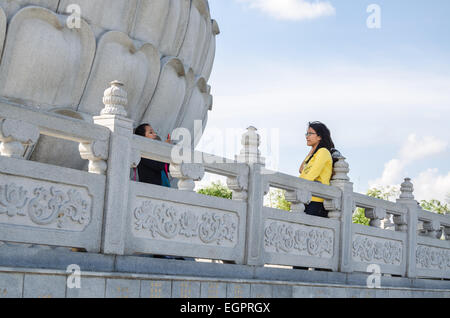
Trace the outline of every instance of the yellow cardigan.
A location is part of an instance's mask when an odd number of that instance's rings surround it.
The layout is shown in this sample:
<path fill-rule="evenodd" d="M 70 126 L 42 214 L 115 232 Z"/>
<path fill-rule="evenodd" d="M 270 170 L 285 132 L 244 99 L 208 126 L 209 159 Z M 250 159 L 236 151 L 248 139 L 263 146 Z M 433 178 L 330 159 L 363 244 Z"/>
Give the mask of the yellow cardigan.
<path fill-rule="evenodd" d="M 328 149 L 324 148 L 320 148 L 316 153 L 310 161 L 304 167 L 300 176 L 300 178 L 311 181 L 317 181 L 321 183 L 326 185 L 330 185 L 330 181 L 332 174 L 333 166 L 333 162 L 331 154 Z M 324 199 L 312 197 L 312 202 L 324 202 Z M 309 157 L 304 160 L 307 161 Z"/>

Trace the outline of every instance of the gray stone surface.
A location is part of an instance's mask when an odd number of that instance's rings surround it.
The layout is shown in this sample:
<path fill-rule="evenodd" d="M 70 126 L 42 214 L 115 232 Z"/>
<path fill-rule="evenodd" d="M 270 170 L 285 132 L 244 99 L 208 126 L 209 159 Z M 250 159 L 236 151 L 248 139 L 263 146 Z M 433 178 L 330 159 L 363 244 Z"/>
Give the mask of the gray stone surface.
<path fill-rule="evenodd" d="M 217 280 L 209 278 L 199 277 L 195 278 L 189 277 L 117 273 L 102 273 L 86 272 L 81 274 L 81 289 L 70 289 L 67 284 L 67 272 L 55 270 L 32 270 L 0 268 L 0 290 L 1 298 L 6 297 L 71 298 L 189 298 L 302 298 L 450 298 L 450 289 L 441 290 L 386 287 L 372 289 L 361 286 L 354 286 L 330 284 L 298 283 L 286 281 L 266 281 L 249 279 L 243 280 L 223 279 Z"/>
<path fill-rule="evenodd" d="M 293 286 L 293 298 L 346 298 L 347 296 L 346 287 L 318 286 Z"/>
<path fill-rule="evenodd" d="M 21 298 L 23 293 L 23 284 L 24 274 L 16 274 L 0 273 L 0 298 Z"/>
<path fill-rule="evenodd" d="M 81 276 L 81 283 L 80 288 L 71 288 L 67 287 L 66 296 L 68 298 L 104 298 L 105 296 L 106 278 L 84 277 Z"/>
<path fill-rule="evenodd" d="M 172 284 L 172 298 L 200 298 L 201 283 L 197 281 L 174 281 Z"/>
<path fill-rule="evenodd" d="M 362 288 L 346 288 L 346 297 L 351 298 L 376 298 L 377 296 L 376 292 L 378 292 L 374 289 Z"/>
<path fill-rule="evenodd" d="M 272 297 L 275 298 L 292 298 L 293 292 L 293 286 L 291 285 L 273 285 L 272 288 Z"/>
<path fill-rule="evenodd" d="M 24 287 L 23 298 L 66 298 L 65 290 L 66 291 L 66 276 L 47 275 L 43 275 L 25 274 L 24 281 Z"/>
<path fill-rule="evenodd" d="M 141 123 L 145 111 L 151 108 L 153 118 L 161 118 L 165 120 L 154 122 L 155 127 L 162 136 L 176 127 L 181 120 L 189 121 L 194 117 L 206 120 L 211 98 L 208 91 L 203 98 L 202 106 L 198 105 L 194 93 L 195 79 L 200 78 L 206 83 L 211 73 L 214 60 L 216 43 L 215 38 L 219 31 L 217 22 L 211 19 L 207 1 L 174 0 L 162 1 L 139 1 L 117 0 L 112 3 L 108 0 L 87 1 L 83 0 L 27 0 L 0 0 L 0 51 L 4 50 L 5 56 L 2 60 L 0 93 L 12 101 L 38 108 L 48 110 L 59 108 L 96 115 L 101 108 L 101 95 L 107 83 L 115 79 L 121 79 L 129 89 L 131 119 Z M 178 59 L 182 69 L 182 76 L 172 74 L 159 76 L 160 66 L 160 56 L 168 56 Z M 79 6 L 82 16 L 76 33 L 67 25 L 66 9 L 70 4 Z M 40 151 L 36 160 L 48 161 L 49 154 Z M 28 69 L 37 63 L 42 67 L 30 75 Z M 73 166 L 79 166 L 80 159 L 72 156 Z M 28 40 L 40 34 L 40 43 Z M 56 148 L 62 149 L 57 141 L 52 141 Z M 69 48 L 73 54 L 68 57 L 67 52 Z M 134 40 L 142 44 L 135 47 Z M 30 4 L 36 7 L 23 8 Z M 170 120 L 171 126 L 164 126 Z M 26 27 L 27 33 L 20 26 Z M 70 74 L 65 77 L 60 74 Z"/>
<path fill-rule="evenodd" d="M 239 298 L 237 299 L 244 298 L 250 298 L 251 296 L 250 289 L 251 291 L 251 285 L 247 283 L 229 283 L 227 286 L 227 298 Z"/>
<path fill-rule="evenodd" d="M 106 289 L 105 298 L 139 298 L 140 294 L 140 281 L 131 279 L 110 279 L 112 278 L 106 280 Z"/>
<path fill-rule="evenodd" d="M 266 284 L 251 284 L 251 298 L 272 298 L 272 285 Z"/>
<path fill-rule="evenodd" d="M 213 282 L 202 282 L 201 285 L 201 293 L 200 297 L 203 298 L 226 298 L 227 292 L 227 287 L 226 283 L 222 283 L 211 281 Z"/>
<path fill-rule="evenodd" d="M 168 280 L 141 280 L 141 291 L 140 298 L 172 298 L 172 282 Z"/>
<path fill-rule="evenodd" d="M 4 246 L 0 246 L 0 266 L 7 267 L 41 268 L 43 268 L 66 270 L 69 265 L 76 264 L 81 267 L 81 271 L 87 271 L 110 272 L 114 271 L 114 257 L 101 254 L 81 253 L 68 252 L 49 249 L 47 250 L 31 248 L 11 247 L 3 245 Z"/>
<path fill-rule="evenodd" d="M 209 263 L 189 261 L 182 261 L 161 259 L 139 256 L 116 256 L 116 271 L 121 272 L 127 272 L 153 274 L 181 275 L 196 276 L 201 273 L 202 277 L 218 277 L 218 276 L 226 278 L 245 278 L 252 277 L 253 273 L 253 268 L 248 266 L 238 265 Z"/>

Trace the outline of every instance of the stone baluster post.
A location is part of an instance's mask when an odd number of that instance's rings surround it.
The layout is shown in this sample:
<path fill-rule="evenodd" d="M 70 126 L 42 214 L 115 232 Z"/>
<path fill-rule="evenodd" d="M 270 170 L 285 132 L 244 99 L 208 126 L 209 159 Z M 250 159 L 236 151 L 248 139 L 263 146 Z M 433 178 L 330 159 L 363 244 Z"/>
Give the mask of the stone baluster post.
<path fill-rule="evenodd" d="M 232 199 L 238 201 L 247 201 L 248 197 L 248 185 L 249 187 L 248 175 L 238 175 L 240 176 L 232 177 L 228 177 L 226 183 L 227 181 L 227 184 L 228 188 L 232 190 Z"/>
<path fill-rule="evenodd" d="M 6 119 L 2 119 L 0 122 L 0 155 L 2 156 L 14 158 L 19 159 L 24 159 L 25 152 L 27 147 L 32 146 L 36 143 L 40 135 L 39 128 L 33 125 L 23 121 L 18 120 Z"/>
<path fill-rule="evenodd" d="M 406 266 L 406 275 L 410 278 L 417 278 L 416 259 L 417 240 L 418 208 L 418 202 L 414 199 L 413 190 L 413 185 L 410 178 L 406 178 L 404 182 L 401 185 L 401 193 L 400 198 L 395 201 L 406 208 L 407 213 L 404 215 L 395 216 L 394 220 L 396 231 L 407 232 L 407 241 Z"/>
<path fill-rule="evenodd" d="M 264 265 L 262 250 L 263 252 L 263 239 L 264 225 L 262 221 L 262 213 L 264 197 L 269 188 L 262 184 L 262 171 L 265 166 L 265 160 L 261 155 L 259 149 L 260 141 L 260 137 L 257 133 L 257 129 L 251 126 L 247 128 L 247 132 L 243 134 L 241 142 L 243 147 L 239 155 L 236 156 L 236 161 L 249 164 L 248 190 L 247 193 L 248 198 L 247 211 L 246 247 L 245 254 L 245 264 L 252 265 Z"/>
<path fill-rule="evenodd" d="M 79 148 L 81 158 L 89 161 L 88 171 L 95 174 L 106 175 L 107 165 L 106 161 L 108 158 L 108 146 L 106 142 L 98 140 L 90 143 L 80 143 Z"/>
<path fill-rule="evenodd" d="M 312 199 L 312 193 L 309 191 L 302 190 L 296 189 L 298 190 L 290 191 L 286 191 L 285 196 L 286 201 L 290 202 L 291 204 L 291 211 L 294 212 L 300 213 L 304 213 L 306 207 L 304 206 L 310 203 Z"/>
<path fill-rule="evenodd" d="M 445 226 L 444 229 L 444 236 L 445 240 L 450 241 L 450 226 Z"/>
<path fill-rule="evenodd" d="M 178 179 L 178 190 L 185 191 L 194 191 L 195 185 L 195 181 L 200 181 L 204 177 L 205 171 L 203 164 L 193 163 L 186 163 L 176 164 L 172 163 L 170 166 L 170 172 L 173 177 Z"/>
<path fill-rule="evenodd" d="M 365 214 L 366 217 L 370 219 L 370 226 L 374 227 L 383 228 L 383 226 L 382 221 L 386 219 L 387 215 L 387 213 L 386 209 L 378 207 L 377 207 L 373 209 L 366 209 Z"/>
<path fill-rule="evenodd" d="M 342 193 L 340 202 L 337 200 L 325 200 L 324 207 L 329 211 L 328 216 L 332 219 L 338 220 L 341 222 L 340 233 L 340 239 L 339 244 L 340 248 L 339 265 L 339 271 L 349 273 L 353 271 L 351 259 L 352 257 L 352 239 L 351 229 L 353 221 L 352 220 L 353 213 L 355 209 L 355 203 L 353 197 L 353 184 L 348 176 L 350 170 L 348 164 L 345 160 L 346 158 L 340 155 L 334 166 L 334 174 L 332 177 L 330 184 L 341 189 Z"/>
<path fill-rule="evenodd" d="M 105 108 L 101 111 L 101 115 L 94 117 L 94 123 L 106 127 L 111 130 L 109 149 L 109 155 L 107 163 L 108 168 L 106 173 L 107 177 L 106 187 L 104 215 L 104 225 L 102 249 L 103 253 L 108 254 L 123 255 L 125 246 L 125 237 L 124 239 L 126 220 L 126 215 L 128 208 L 130 177 L 130 168 L 136 161 L 136 155 L 132 150 L 131 143 L 133 132 L 133 121 L 127 118 L 127 113 L 125 109 L 127 105 L 127 92 L 124 90 L 122 82 L 114 81 L 109 88 L 105 90 L 103 101 Z"/>
<path fill-rule="evenodd" d="M 427 231 L 425 235 L 431 238 L 441 238 L 442 235 L 441 226 L 440 222 L 437 220 L 431 220 L 427 222 L 424 222 L 423 225 L 423 229 Z"/>

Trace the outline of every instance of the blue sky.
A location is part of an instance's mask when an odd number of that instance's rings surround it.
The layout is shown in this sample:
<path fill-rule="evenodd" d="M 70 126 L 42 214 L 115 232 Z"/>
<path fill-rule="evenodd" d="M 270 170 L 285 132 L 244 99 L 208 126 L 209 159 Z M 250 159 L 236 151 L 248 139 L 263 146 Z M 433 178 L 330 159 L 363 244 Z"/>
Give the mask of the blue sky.
<path fill-rule="evenodd" d="M 202 143 L 198 149 L 229 157 L 241 147 L 230 149 L 207 139 L 220 130 L 227 133 L 253 125 L 268 135 L 268 140 L 278 140 L 275 145 L 266 143 L 275 150 L 262 152 L 278 171 L 297 176 L 300 164 L 309 150 L 305 142 L 304 134 L 308 121 L 319 120 L 327 124 L 330 129 L 337 148 L 346 156 L 351 168 L 350 176 L 356 191 L 364 192 L 373 185 L 399 185 L 405 177 L 411 177 L 415 185 L 417 199 L 445 199 L 450 189 L 450 0 L 421 1 L 413 0 L 366 1 L 360 0 L 345 1 L 269 0 L 209 0 L 212 17 L 218 21 L 221 33 L 217 38 L 216 60 L 210 81 L 214 102 Z M 381 28 L 373 29 L 367 27 L 368 7 L 374 3 L 380 8 Z"/>

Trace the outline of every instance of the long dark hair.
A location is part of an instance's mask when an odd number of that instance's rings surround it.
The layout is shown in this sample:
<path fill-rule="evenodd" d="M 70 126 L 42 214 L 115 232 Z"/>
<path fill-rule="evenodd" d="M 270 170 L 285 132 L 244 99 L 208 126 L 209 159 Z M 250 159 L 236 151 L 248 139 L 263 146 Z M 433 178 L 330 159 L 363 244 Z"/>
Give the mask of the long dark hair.
<path fill-rule="evenodd" d="M 326 125 L 318 121 L 313 121 L 315 122 L 309 122 L 308 124 L 308 128 L 311 128 L 316 132 L 317 136 L 321 137 L 321 140 L 318 145 L 314 152 L 308 159 L 305 163 L 306 164 L 310 163 L 309 162 L 319 149 L 324 148 L 325 148 L 330 151 L 331 155 L 332 154 L 336 151 L 335 146 L 332 140 L 330 131 Z M 337 160 L 338 159 L 333 158 L 333 162 L 334 164 Z"/>

